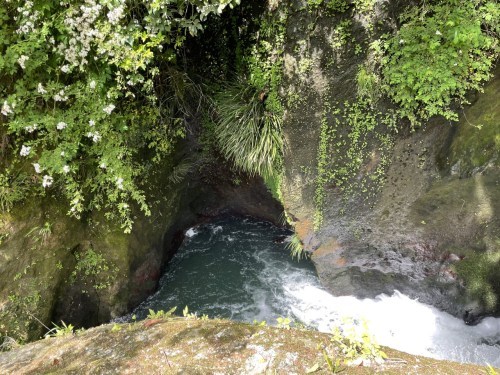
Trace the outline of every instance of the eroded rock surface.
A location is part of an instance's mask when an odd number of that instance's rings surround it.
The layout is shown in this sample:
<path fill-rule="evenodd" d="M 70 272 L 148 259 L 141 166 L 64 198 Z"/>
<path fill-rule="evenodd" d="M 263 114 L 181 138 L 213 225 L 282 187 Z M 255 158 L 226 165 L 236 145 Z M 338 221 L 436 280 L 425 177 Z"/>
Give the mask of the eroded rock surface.
<path fill-rule="evenodd" d="M 0 353 L 0 373 L 5 374 L 146 374 L 279 374 L 304 374 L 309 369 L 316 369 L 314 373 L 324 374 L 331 373 L 324 360 L 321 345 L 329 343 L 329 335 L 311 331 L 266 327 L 216 320 L 205 321 L 178 318 L 168 321 L 157 319 L 125 325 L 106 325 L 68 336 L 41 340 L 5 353 Z M 381 365 L 373 367 L 342 367 L 347 374 L 371 374 L 375 373 L 394 374 L 480 374 L 484 371 L 479 367 L 413 356 L 384 348 L 390 359 Z M 338 357 L 333 351 L 329 356 Z"/>

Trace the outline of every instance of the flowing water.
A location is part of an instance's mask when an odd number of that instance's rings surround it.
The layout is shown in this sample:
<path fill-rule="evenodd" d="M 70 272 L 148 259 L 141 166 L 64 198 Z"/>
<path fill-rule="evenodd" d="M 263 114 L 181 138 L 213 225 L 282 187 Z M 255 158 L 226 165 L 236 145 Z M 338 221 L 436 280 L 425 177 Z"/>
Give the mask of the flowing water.
<path fill-rule="evenodd" d="M 168 266 L 157 293 L 150 297 L 133 312 L 139 319 L 146 317 L 149 309 L 165 311 L 176 305 L 179 311 L 188 305 L 190 312 L 249 322 L 266 320 L 270 324 L 275 324 L 278 317 L 288 317 L 324 332 L 330 332 L 333 326 L 342 324 L 348 316 L 356 323 L 366 322 L 368 329 L 378 343 L 406 352 L 435 358 L 500 366 L 500 319 L 486 318 L 478 326 L 467 326 L 461 320 L 430 306 L 411 299 L 395 291 L 392 296 L 381 295 L 374 299 L 357 299 L 353 297 L 334 297 L 322 289 L 311 262 L 292 260 L 282 241 L 290 233 L 269 223 L 248 219 L 229 217 L 189 229 L 183 244 Z"/>

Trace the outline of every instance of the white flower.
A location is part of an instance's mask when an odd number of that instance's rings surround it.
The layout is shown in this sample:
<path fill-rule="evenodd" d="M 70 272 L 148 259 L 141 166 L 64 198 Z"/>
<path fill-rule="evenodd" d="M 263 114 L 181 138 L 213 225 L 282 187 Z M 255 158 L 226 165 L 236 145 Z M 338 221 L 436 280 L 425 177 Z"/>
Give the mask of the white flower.
<path fill-rule="evenodd" d="M 93 127 L 95 125 L 95 121 L 94 120 L 90 120 L 89 122 L 89 126 Z"/>
<path fill-rule="evenodd" d="M 116 107 L 112 104 L 110 104 L 104 108 L 103 107 L 103 111 L 109 115 L 111 114 L 111 113 L 115 108 Z"/>
<path fill-rule="evenodd" d="M 123 190 L 123 182 L 124 182 L 123 178 L 119 177 L 117 177 L 116 182 L 117 187 L 121 190 Z"/>
<path fill-rule="evenodd" d="M 13 113 L 12 109 L 11 108 L 7 102 L 8 101 L 4 101 L 1 111 L 2 114 L 6 116 Z"/>
<path fill-rule="evenodd" d="M 26 126 L 25 129 L 28 133 L 33 133 L 38 127 L 38 125 L 36 124 L 32 124 L 34 125 Z"/>
<path fill-rule="evenodd" d="M 104 169 L 108 168 L 107 167 L 106 163 L 103 162 L 100 164 L 100 168 Z"/>
<path fill-rule="evenodd" d="M 64 90 L 60 90 L 60 92 L 54 96 L 54 99 L 56 102 L 61 101 L 65 101 L 69 99 L 67 98 L 69 97 L 65 96 L 65 92 Z"/>
<path fill-rule="evenodd" d="M 64 65 L 61 67 L 61 71 L 64 73 L 68 73 L 70 69 L 69 65 Z"/>
<path fill-rule="evenodd" d="M 31 148 L 32 147 L 28 146 L 22 145 L 22 147 L 20 153 L 21 156 L 28 156 L 30 154 Z"/>
<path fill-rule="evenodd" d="M 399 42 L 400 46 L 401 45 L 405 43 L 405 40 L 404 39 L 400 39 Z"/>
<path fill-rule="evenodd" d="M 70 172 L 70 167 L 67 165 L 66 164 L 63 168 L 63 173 L 64 173 L 66 174 Z"/>
<path fill-rule="evenodd" d="M 63 157 L 65 156 L 65 151 L 61 151 L 60 156 Z"/>
<path fill-rule="evenodd" d="M 435 34 L 439 36 L 443 35 L 442 34 L 438 29 Z"/>
<path fill-rule="evenodd" d="M 68 125 L 64 122 L 59 122 L 56 127 L 58 130 L 62 130 L 66 128 L 67 126 Z"/>
<path fill-rule="evenodd" d="M 36 163 L 33 164 L 36 174 L 37 173 L 41 173 L 41 168 L 40 164 Z"/>
<path fill-rule="evenodd" d="M 24 68 L 25 70 L 25 63 L 29 58 L 28 56 L 22 55 L 18 58 L 18 60 L 17 61 L 23 70 Z"/>
<path fill-rule="evenodd" d="M 51 186 L 53 182 L 53 178 L 52 177 L 48 175 L 44 175 L 43 178 L 42 182 L 42 186 L 45 188 Z"/>
<path fill-rule="evenodd" d="M 37 89 L 38 93 L 42 94 L 46 94 L 47 92 L 43 86 L 42 83 L 39 83 Z"/>
<path fill-rule="evenodd" d="M 95 89 L 96 86 L 96 82 L 93 80 L 92 80 L 89 85 L 89 86 L 92 90 Z"/>
<path fill-rule="evenodd" d="M 87 137 L 92 138 L 93 142 L 95 143 L 101 140 L 102 137 L 101 136 L 99 133 L 100 132 L 88 132 L 87 135 Z"/>
<path fill-rule="evenodd" d="M 117 24 L 123 16 L 123 9 L 124 11 L 123 5 L 121 5 L 108 12 L 107 15 L 108 19 L 111 24 Z"/>

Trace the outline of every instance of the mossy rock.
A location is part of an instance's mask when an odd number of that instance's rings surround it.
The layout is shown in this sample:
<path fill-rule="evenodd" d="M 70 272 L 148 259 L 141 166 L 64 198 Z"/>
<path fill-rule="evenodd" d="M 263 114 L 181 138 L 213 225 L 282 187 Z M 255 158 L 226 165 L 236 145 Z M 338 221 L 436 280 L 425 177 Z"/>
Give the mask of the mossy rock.
<path fill-rule="evenodd" d="M 500 307 L 500 170 L 493 168 L 482 174 L 477 174 L 469 178 L 448 178 L 437 183 L 426 193 L 417 199 L 412 206 L 411 219 L 424 237 L 438 245 L 433 249 L 435 258 L 443 262 L 442 269 L 461 283 L 465 288 L 465 305 L 473 306 L 474 313 L 499 313 Z"/>
<path fill-rule="evenodd" d="M 484 169 L 488 164 L 495 166 L 500 166 L 500 68 L 497 68 L 495 77 L 485 88 L 484 93 L 481 94 L 473 105 L 466 108 L 461 115 L 457 133 L 452 142 L 450 151 L 449 164 L 452 168 L 452 172 L 462 175 L 469 175 L 474 172 Z"/>
<path fill-rule="evenodd" d="M 46 330 L 41 323 L 50 325 L 50 320 L 57 293 L 68 272 L 61 266 L 71 261 L 70 249 L 77 243 L 80 230 L 78 222 L 66 216 L 60 204 L 55 200 L 47 199 L 42 201 L 28 201 L 23 205 L 18 207 L 10 213 L 5 213 L 0 216 L 1 229 L 4 238 L 0 245 L 0 331 L 2 335 L 11 336 L 24 341 L 39 338 L 42 332 Z"/>
<path fill-rule="evenodd" d="M 129 324 L 109 324 L 71 335 L 39 341 L 0 354 L 0 373 L 24 374 L 122 374 L 126 373 L 199 374 L 298 374 L 311 373 L 324 374 L 331 373 L 324 359 L 322 347 L 330 342 L 330 335 L 315 331 L 266 327 L 221 320 L 203 320 L 175 318 L 169 320 L 155 319 Z M 352 366 L 341 365 L 343 374 L 371 374 L 375 373 L 392 374 L 482 374 L 486 370 L 480 366 L 441 361 L 407 354 L 388 348 L 383 348 L 389 359 L 378 365 Z M 343 362 L 342 356 L 336 347 L 330 347 L 329 355 Z"/>
<path fill-rule="evenodd" d="M 27 198 L 25 202 L 13 208 L 11 212 L 0 215 L 0 231 L 2 238 L 0 245 L 0 335 L 12 337 L 23 342 L 37 339 L 52 326 L 52 322 L 58 324 L 62 321 L 81 327 L 88 327 L 108 321 L 112 318 L 124 314 L 154 291 L 167 255 L 163 243 L 165 233 L 174 223 L 178 214 L 182 187 L 178 185 L 162 197 L 161 205 L 156 205 L 154 212 L 156 220 L 138 215 L 132 234 L 125 234 L 118 224 L 106 220 L 103 213 L 96 212 L 84 220 L 77 220 L 66 215 L 67 209 L 65 202 L 53 197 L 37 198 Z"/>

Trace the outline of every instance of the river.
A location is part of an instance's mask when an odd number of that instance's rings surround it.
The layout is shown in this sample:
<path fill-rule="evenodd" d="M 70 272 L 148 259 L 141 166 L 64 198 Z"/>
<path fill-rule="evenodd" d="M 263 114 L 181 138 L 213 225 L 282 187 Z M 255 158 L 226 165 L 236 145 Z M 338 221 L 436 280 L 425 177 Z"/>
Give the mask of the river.
<path fill-rule="evenodd" d="M 311 262 L 307 260 L 298 261 L 291 258 L 283 240 L 292 233 L 268 223 L 249 218 L 227 217 L 189 229 L 182 245 L 167 267 L 158 291 L 139 306 L 133 313 L 140 319 L 145 318 L 150 310 L 167 310 L 177 305 L 179 313 L 186 305 L 192 313 L 249 322 L 265 321 L 269 324 L 276 324 L 277 317 L 287 317 L 323 332 L 331 332 L 332 326 L 344 324 L 347 318 L 356 324 L 367 324 L 369 331 L 379 344 L 417 355 L 457 361 L 491 365 L 500 367 L 500 319 L 486 318 L 476 326 L 465 325 L 463 321 L 433 307 L 411 299 L 396 291 L 391 296 L 381 295 L 373 299 L 358 299 L 350 296 L 334 297 L 322 288 Z"/>

